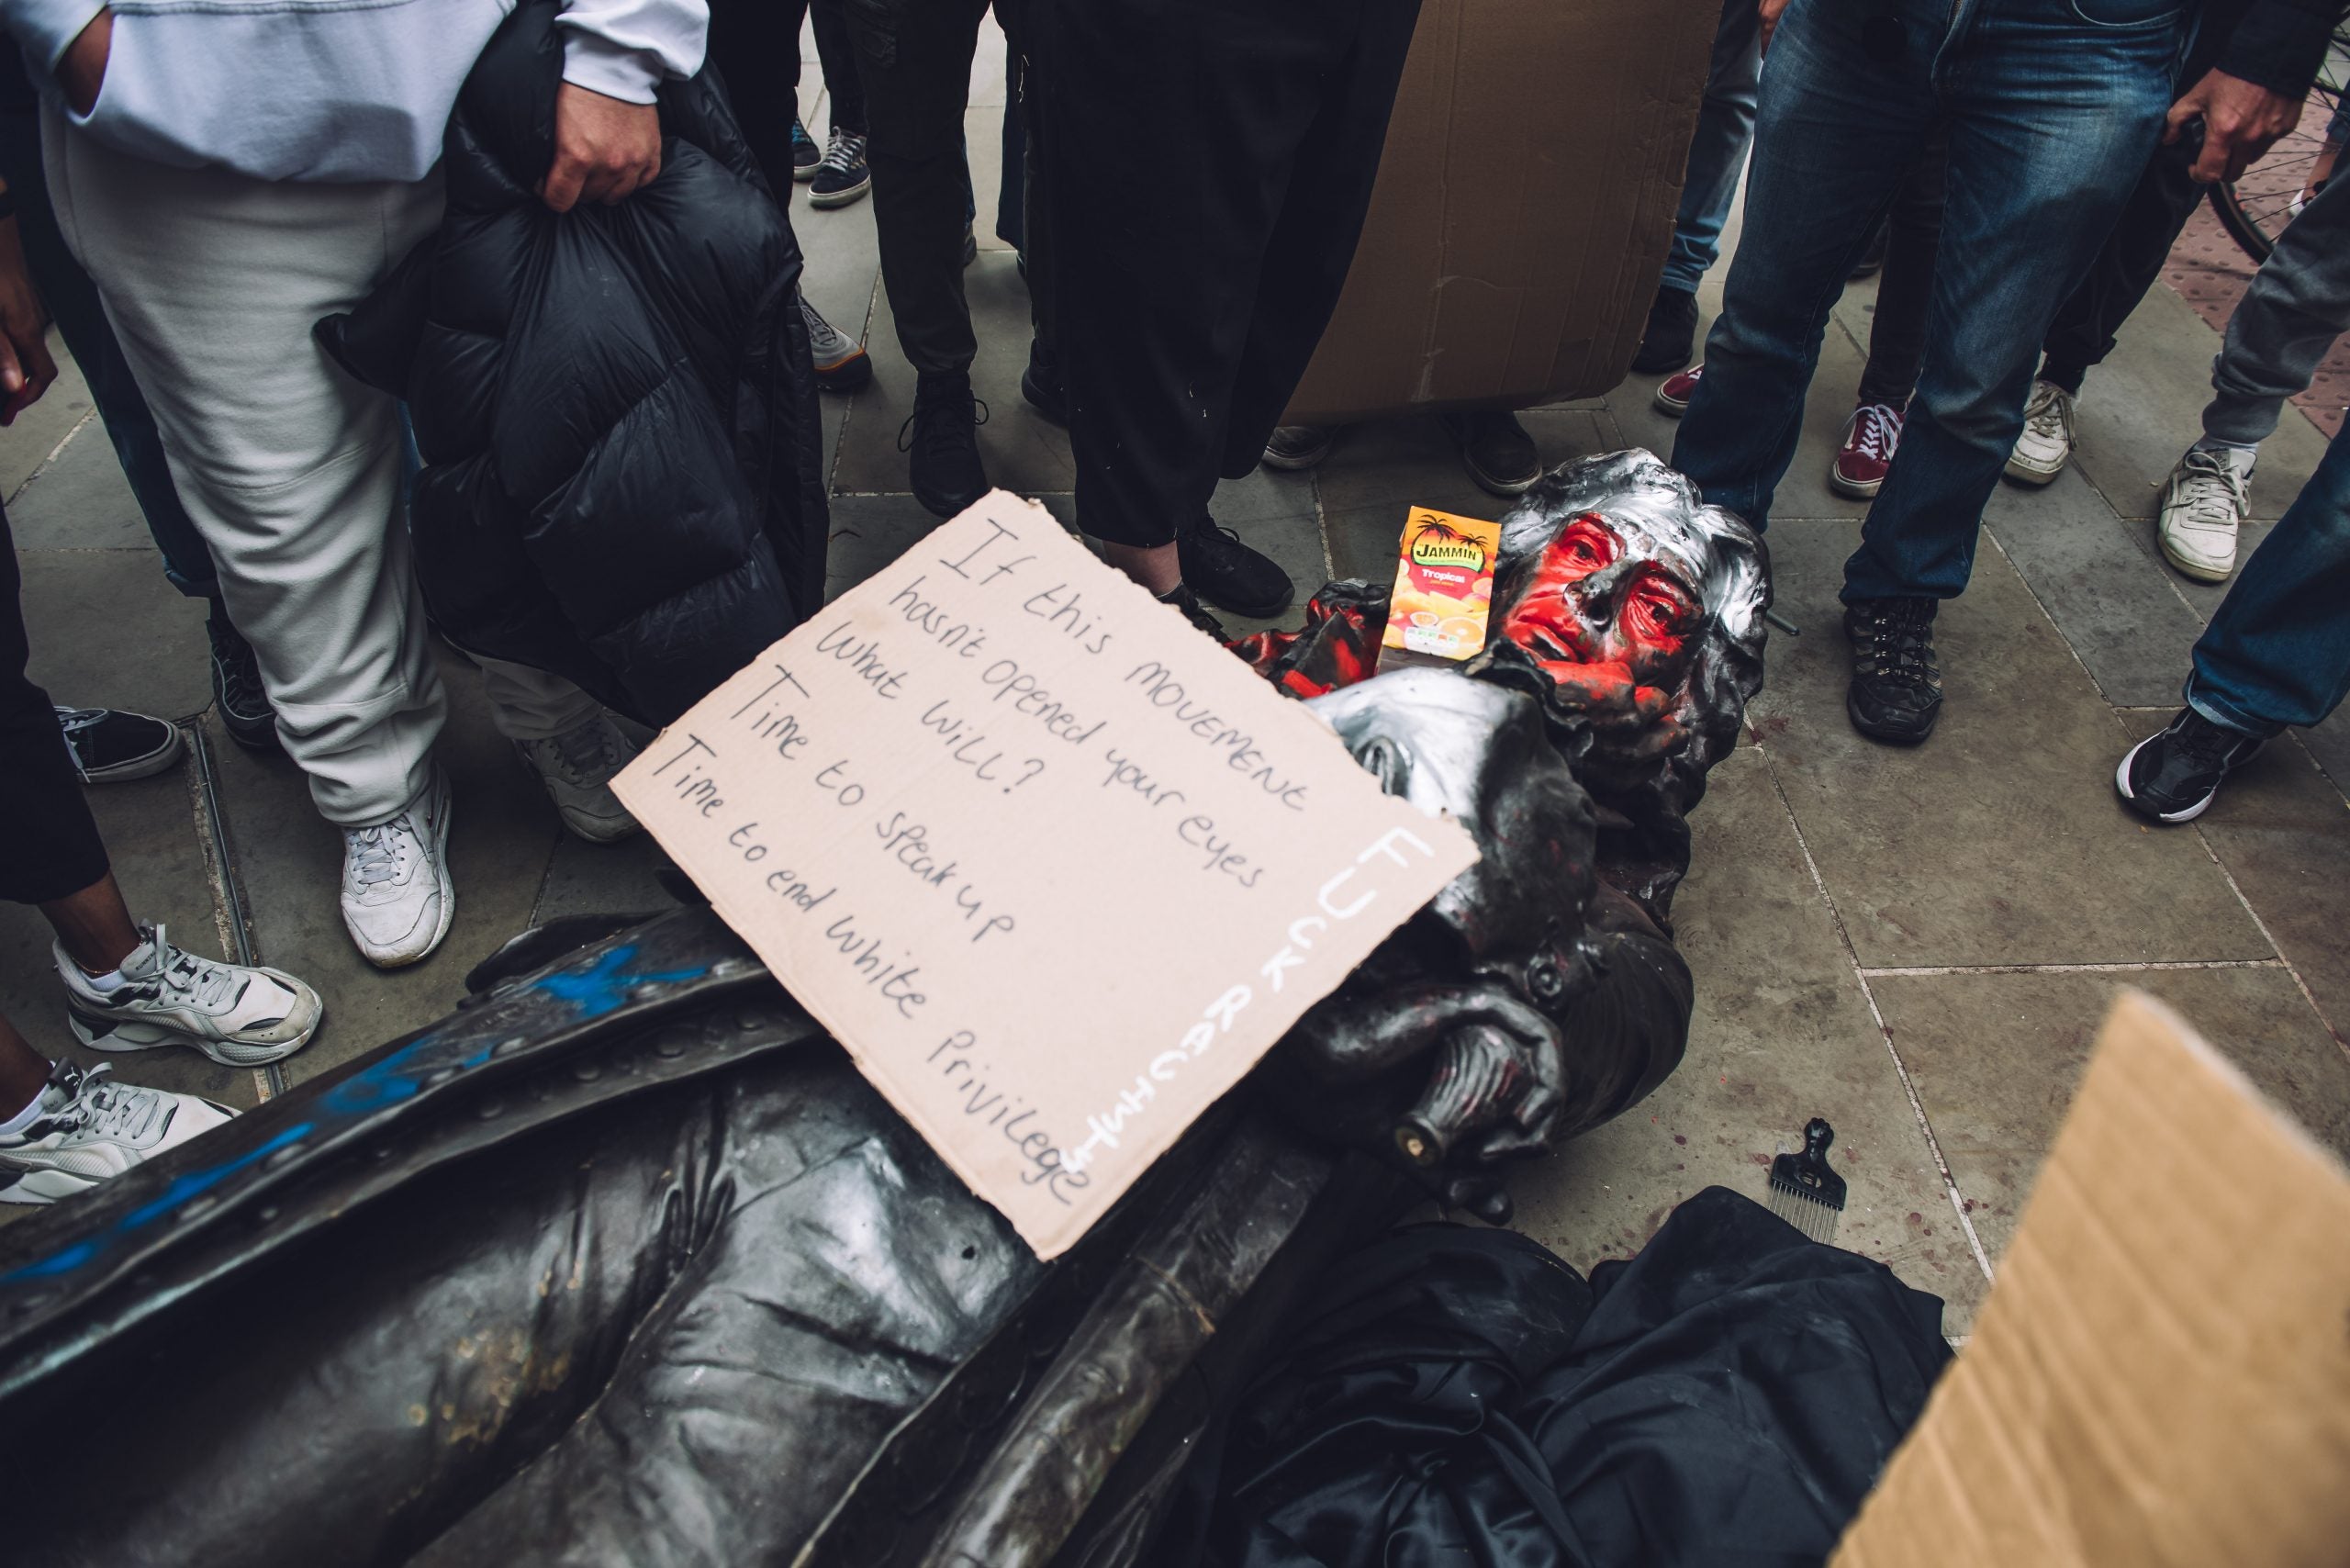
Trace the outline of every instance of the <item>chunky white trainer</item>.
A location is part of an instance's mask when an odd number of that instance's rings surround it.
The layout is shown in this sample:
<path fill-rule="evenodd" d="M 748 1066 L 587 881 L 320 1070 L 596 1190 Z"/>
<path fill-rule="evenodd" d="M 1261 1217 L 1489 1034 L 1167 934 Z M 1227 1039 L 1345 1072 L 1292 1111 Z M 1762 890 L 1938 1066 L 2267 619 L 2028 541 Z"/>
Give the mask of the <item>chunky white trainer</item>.
<path fill-rule="evenodd" d="M 283 970 L 212 961 L 170 946 L 163 925 L 141 929 L 145 941 L 119 966 L 119 984 L 104 991 L 60 946 L 53 948 L 56 964 L 69 993 L 69 1021 L 74 1036 L 84 1045 L 102 1051 L 137 1051 L 174 1045 L 189 1046 L 225 1066 L 255 1067 L 283 1059 L 310 1041 L 322 1017 L 322 1003 L 314 990 Z"/>
<path fill-rule="evenodd" d="M 2076 397 L 2047 380 L 2036 380 L 2025 409 L 2025 423 L 2003 471 L 2010 478 L 2031 486 L 2043 486 L 2053 481 L 2065 466 L 2075 442 L 2074 416 Z"/>
<path fill-rule="evenodd" d="M 2157 524 L 2157 539 L 2164 556 L 2183 575 L 2204 582 L 2224 582 L 2235 568 L 2238 530 L 2248 510 L 2247 485 L 2253 470 L 2255 454 L 2232 449 L 2214 451 L 2189 449 L 2178 461 L 2168 478 Z"/>
<path fill-rule="evenodd" d="M 639 825 L 610 788 L 610 781 L 640 750 L 607 715 L 599 715 L 551 739 L 514 742 L 520 756 L 539 778 L 567 828 L 581 839 L 599 844 L 615 842 L 639 831 Z"/>
<path fill-rule="evenodd" d="M 443 941 L 453 921 L 454 891 L 445 857 L 452 801 L 445 776 L 436 763 L 426 787 L 389 822 L 370 827 L 343 829 L 346 849 L 340 904 L 346 926 L 364 957 L 378 968 L 397 968 L 423 959 Z"/>
<path fill-rule="evenodd" d="M 33 1122 L 15 1134 L 0 1134 L 0 1202 L 44 1205 L 76 1194 L 233 1118 L 232 1110 L 205 1099 L 111 1081 L 109 1063 L 86 1070 L 63 1060 L 55 1063 Z"/>

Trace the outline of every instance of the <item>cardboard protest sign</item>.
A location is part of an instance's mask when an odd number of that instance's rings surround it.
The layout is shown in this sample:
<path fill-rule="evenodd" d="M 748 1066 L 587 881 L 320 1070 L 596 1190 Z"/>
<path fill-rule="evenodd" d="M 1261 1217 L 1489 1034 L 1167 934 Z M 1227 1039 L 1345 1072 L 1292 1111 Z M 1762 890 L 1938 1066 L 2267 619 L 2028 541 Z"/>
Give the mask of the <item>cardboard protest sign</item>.
<path fill-rule="evenodd" d="M 996 491 L 827 608 L 673 723 L 614 783 L 619 795 L 782 981 L 957 1173 L 1046 1259 L 1065 1249 L 1315 1002 L 1478 856 L 1465 830 L 1385 795 L 1326 727 L 1066 532 L 1044 509 Z"/>

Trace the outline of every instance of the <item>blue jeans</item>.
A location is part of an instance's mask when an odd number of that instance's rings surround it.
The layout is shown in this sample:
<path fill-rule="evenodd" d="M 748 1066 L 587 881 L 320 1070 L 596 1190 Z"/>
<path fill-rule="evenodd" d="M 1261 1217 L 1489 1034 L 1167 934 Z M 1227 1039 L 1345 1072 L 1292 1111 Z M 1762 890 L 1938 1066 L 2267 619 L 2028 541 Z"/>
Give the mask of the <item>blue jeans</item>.
<path fill-rule="evenodd" d="M 2312 726 L 2326 718 L 2350 692 L 2350 446 L 2338 438 L 2300 495 L 2250 557 L 2193 651 L 2193 669 L 2184 689 L 2188 705 L 2215 722 L 2253 735 L 2271 735 L 2288 726 Z"/>
<path fill-rule="evenodd" d="M 2038 348 L 2059 305 L 2087 271 L 2157 141 L 2185 27 L 2179 0 L 1790 0 L 1763 73 L 1741 240 L 1704 355 L 1706 374 L 1680 430 L 1672 460 L 1705 495 L 1762 529 L 1800 435 L 1803 404 L 1831 309 L 1874 227 L 1938 125 L 1949 134 L 1946 196 L 1922 370 L 1898 453 L 1845 569 L 1844 599 L 1957 596 L 1971 574 L 1982 510 L 2019 433 Z"/>
<path fill-rule="evenodd" d="M 1684 187 L 1661 286 L 1694 293 L 1718 256 L 1718 243 L 1754 132 L 1760 56 L 1757 0 L 1724 0 L 1704 95 L 1688 156 Z"/>

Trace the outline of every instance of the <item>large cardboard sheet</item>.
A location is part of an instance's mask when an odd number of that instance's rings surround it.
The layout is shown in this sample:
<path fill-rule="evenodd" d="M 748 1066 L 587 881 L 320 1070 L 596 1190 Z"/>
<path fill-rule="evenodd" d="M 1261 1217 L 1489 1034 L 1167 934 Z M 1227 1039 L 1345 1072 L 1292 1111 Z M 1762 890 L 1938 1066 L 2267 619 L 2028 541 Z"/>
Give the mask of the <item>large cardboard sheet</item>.
<path fill-rule="evenodd" d="M 1062 1252 L 1315 1002 L 1478 856 L 1466 830 L 1386 796 L 1323 723 L 1070 537 L 1042 508 L 996 491 L 813 618 L 674 723 L 614 783 L 620 796 L 731 924 L 941 1155 L 1044 1258 Z"/>
<path fill-rule="evenodd" d="M 2166 1009 L 2140 992 L 2117 1002 L 1968 1342 L 1840 1546 L 1832 1568 L 2334 1568 L 2350 1560 L 2350 1175 Z"/>

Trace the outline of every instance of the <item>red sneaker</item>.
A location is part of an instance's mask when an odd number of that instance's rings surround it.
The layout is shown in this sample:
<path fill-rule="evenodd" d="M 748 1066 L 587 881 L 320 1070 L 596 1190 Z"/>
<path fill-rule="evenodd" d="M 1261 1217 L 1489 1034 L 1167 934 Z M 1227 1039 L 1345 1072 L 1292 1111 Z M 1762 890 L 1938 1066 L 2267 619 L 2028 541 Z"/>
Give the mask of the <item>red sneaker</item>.
<path fill-rule="evenodd" d="M 1876 496 L 1896 454 L 1904 423 L 1904 412 L 1886 404 L 1866 404 L 1856 408 L 1849 420 L 1841 444 L 1833 460 L 1829 476 L 1830 487 L 1843 496 L 1866 499 Z"/>
<path fill-rule="evenodd" d="M 1694 397 L 1702 375 L 1704 366 L 1701 361 L 1665 379 L 1657 389 L 1651 400 L 1655 409 L 1669 417 L 1677 419 L 1684 413 Z"/>

